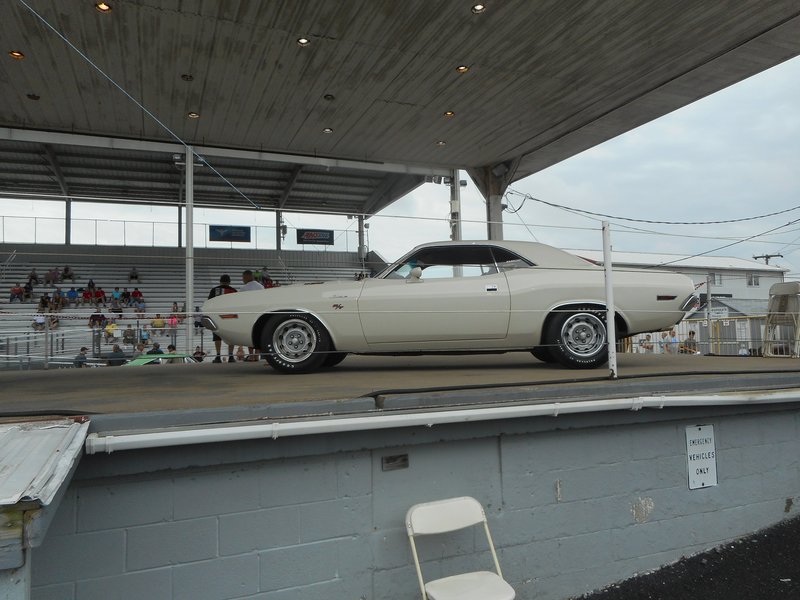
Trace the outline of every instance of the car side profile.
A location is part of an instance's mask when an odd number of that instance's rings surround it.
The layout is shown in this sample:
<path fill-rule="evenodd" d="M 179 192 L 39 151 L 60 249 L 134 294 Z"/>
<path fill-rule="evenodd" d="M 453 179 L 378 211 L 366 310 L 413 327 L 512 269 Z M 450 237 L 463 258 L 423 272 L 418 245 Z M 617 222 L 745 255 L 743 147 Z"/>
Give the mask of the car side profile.
<path fill-rule="evenodd" d="M 575 368 L 594 368 L 608 362 L 604 270 L 596 264 L 556 248 L 539 243 L 511 241 L 450 241 L 422 244 L 374 277 L 358 281 L 342 281 L 288 286 L 230 294 L 208 300 L 202 308 L 205 326 L 231 344 L 259 347 L 272 367 L 284 373 L 303 373 L 338 364 L 349 354 L 489 353 L 527 350 L 540 360 Z M 685 304 L 695 291 L 690 277 L 668 272 L 624 269 L 614 271 L 615 325 L 618 339 L 671 327 L 683 318 Z"/>

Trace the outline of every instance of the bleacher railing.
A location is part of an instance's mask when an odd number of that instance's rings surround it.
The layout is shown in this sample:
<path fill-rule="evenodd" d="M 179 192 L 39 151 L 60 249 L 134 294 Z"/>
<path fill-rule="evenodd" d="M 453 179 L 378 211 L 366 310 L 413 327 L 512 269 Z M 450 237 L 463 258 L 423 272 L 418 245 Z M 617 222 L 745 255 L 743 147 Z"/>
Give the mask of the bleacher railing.
<path fill-rule="evenodd" d="M 160 222 L 106 219 L 71 219 L 71 244 L 114 246 L 177 247 L 179 239 L 177 222 Z M 66 219 L 50 217 L 0 216 L 0 243 L 47 243 L 64 244 Z M 251 242 L 209 242 L 209 223 L 194 223 L 194 246 L 198 248 L 239 249 L 275 249 L 277 244 L 276 227 L 246 224 L 235 227 L 249 227 L 251 231 Z M 295 228 L 288 228 L 280 244 L 286 250 L 338 251 L 358 252 L 358 232 L 352 229 L 333 229 L 334 243 L 330 245 L 316 244 L 297 244 Z M 181 239 L 185 240 L 186 225 L 181 224 Z"/>

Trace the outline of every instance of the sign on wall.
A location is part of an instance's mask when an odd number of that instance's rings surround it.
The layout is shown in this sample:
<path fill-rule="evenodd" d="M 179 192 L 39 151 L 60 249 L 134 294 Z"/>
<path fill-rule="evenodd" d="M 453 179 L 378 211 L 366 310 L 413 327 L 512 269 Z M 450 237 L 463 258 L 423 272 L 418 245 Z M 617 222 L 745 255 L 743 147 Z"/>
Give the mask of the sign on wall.
<path fill-rule="evenodd" d="M 251 240 L 251 228 L 244 226 L 214 225 L 209 225 L 209 242 L 238 242 L 249 243 Z"/>
<path fill-rule="evenodd" d="M 702 425 L 686 427 L 687 459 L 689 489 L 698 489 L 717 485 L 716 455 L 713 425 Z"/>
<path fill-rule="evenodd" d="M 334 230 L 307 229 L 297 229 L 297 244 L 313 244 L 334 245 Z"/>

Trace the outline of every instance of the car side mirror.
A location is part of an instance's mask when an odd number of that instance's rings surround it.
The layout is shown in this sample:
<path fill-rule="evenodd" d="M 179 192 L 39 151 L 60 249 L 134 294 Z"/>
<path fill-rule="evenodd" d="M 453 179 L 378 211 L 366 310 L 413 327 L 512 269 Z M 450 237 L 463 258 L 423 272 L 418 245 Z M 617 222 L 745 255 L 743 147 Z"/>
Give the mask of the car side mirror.
<path fill-rule="evenodd" d="M 420 282 L 421 280 L 422 271 L 421 267 L 414 267 L 410 272 L 407 278 L 407 282 Z"/>

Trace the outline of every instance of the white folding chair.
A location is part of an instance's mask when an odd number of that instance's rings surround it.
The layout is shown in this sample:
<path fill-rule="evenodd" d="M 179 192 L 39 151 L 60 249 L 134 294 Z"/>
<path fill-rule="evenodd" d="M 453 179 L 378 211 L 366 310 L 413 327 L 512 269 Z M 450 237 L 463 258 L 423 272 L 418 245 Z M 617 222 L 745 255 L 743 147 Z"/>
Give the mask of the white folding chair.
<path fill-rule="evenodd" d="M 516 597 L 514 590 L 503 578 L 483 508 L 477 500 L 471 497 L 460 497 L 413 505 L 406 514 L 406 525 L 423 600 L 512 600 Z M 415 541 L 415 536 L 446 533 L 471 527 L 482 523 L 493 559 L 496 572 L 484 571 L 469 572 L 430 581 L 425 583 L 423 578 Z"/>

